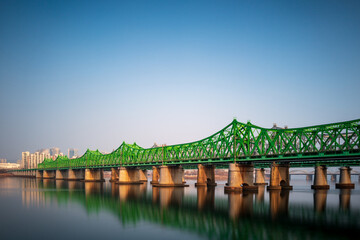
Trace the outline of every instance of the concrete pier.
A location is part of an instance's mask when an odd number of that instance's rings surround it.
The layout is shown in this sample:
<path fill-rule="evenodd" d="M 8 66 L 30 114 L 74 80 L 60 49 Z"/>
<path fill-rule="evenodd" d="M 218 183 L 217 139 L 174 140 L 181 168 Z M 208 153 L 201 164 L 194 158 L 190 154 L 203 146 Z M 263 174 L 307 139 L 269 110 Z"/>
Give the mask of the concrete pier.
<path fill-rule="evenodd" d="M 134 167 L 128 168 L 124 167 L 120 167 L 119 170 L 119 181 L 116 183 L 121 184 L 126 184 L 124 185 L 131 184 L 139 184 L 143 183 L 140 181 L 140 170 L 139 169 Z"/>
<path fill-rule="evenodd" d="M 111 168 L 111 177 L 109 181 L 112 182 L 118 182 L 119 180 L 119 172 L 118 168 Z"/>
<path fill-rule="evenodd" d="M 44 170 L 43 173 L 43 178 L 46 179 L 55 179 L 55 170 Z"/>
<path fill-rule="evenodd" d="M 55 179 L 58 180 L 64 180 L 68 178 L 68 170 L 56 170 Z"/>
<path fill-rule="evenodd" d="M 256 168 L 255 171 L 255 181 L 254 185 L 267 185 L 267 183 L 265 181 L 265 172 L 264 168 Z"/>
<path fill-rule="evenodd" d="M 198 164 L 198 172 L 197 181 L 195 184 L 196 188 L 198 186 L 215 186 L 217 185 L 215 181 L 215 166 L 213 165 L 208 165 Z"/>
<path fill-rule="evenodd" d="M 279 189 L 286 190 L 292 190 L 292 186 L 290 186 L 289 169 L 289 164 L 278 164 L 274 163 L 271 165 L 270 184 L 267 188 L 269 190 L 281 190 Z"/>
<path fill-rule="evenodd" d="M 85 177 L 84 181 L 87 182 L 104 182 L 105 180 L 103 174 L 103 169 L 85 169 Z"/>
<path fill-rule="evenodd" d="M 143 170 L 139 170 L 139 181 L 142 182 L 147 182 L 148 180 L 147 174 L 147 170 L 145 169 Z"/>
<path fill-rule="evenodd" d="M 85 170 L 83 169 L 68 169 L 68 178 L 65 180 L 71 181 L 75 181 L 84 180 L 85 178 Z"/>
<path fill-rule="evenodd" d="M 339 183 L 336 183 L 336 188 L 343 189 L 353 189 L 355 187 L 354 183 L 351 183 L 351 168 L 349 167 L 341 167 L 340 169 L 339 167 L 340 173 L 340 179 Z"/>
<path fill-rule="evenodd" d="M 254 168 L 252 164 L 243 164 L 231 163 L 229 165 L 228 178 L 228 182 L 225 187 L 225 192 L 230 192 L 251 191 L 257 191 L 257 186 L 254 185 L 253 180 L 253 170 Z"/>
<path fill-rule="evenodd" d="M 183 179 L 184 171 L 182 167 L 180 166 L 160 166 L 160 177 L 159 184 L 154 184 L 153 182 L 153 186 L 166 187 L 184 187 L 186 186 Z"/>
<path fill-rule="evenodd" d="M 152 169 L 152 182 L 151 180 L 150 184 L 158 184 L 159 182 L 160 175 L 159 172 L 159 168 L 155 166 L 153 166 Z"/>
<path fill-rule="evenodd" d="M 37 170 L 36 173 L 36 178 L 43 178 L 43 171 L 41 170 Z"/>
<path fill-rule="evenodd" d="M 315 184 L 311 185 L 311 189 L 328 189 L 330 188 L 327 182 L 327 167 L 325 166 L 316 166 L 315 168 L 315 172 L 314 183 Z"/>

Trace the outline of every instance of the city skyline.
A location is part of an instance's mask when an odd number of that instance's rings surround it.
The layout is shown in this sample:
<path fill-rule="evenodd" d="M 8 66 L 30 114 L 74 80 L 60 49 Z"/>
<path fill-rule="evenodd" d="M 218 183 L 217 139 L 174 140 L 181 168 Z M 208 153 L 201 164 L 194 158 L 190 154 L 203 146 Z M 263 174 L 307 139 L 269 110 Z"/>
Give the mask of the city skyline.
<path fill-rule="evenodd" d="M 135 143 L 147 149 L 156 143 L 169 145 L 195 141 L 207 137 L 230 123 L 235 116 L 240 123 L 250 121 L 257 126 L 271 128 L 275 122 L 281 127 L 293 128 L 351 120 L 360 118 L 358 107 L 360 83 L 360 27 L 360 3 L 356 1 L 278 1 L 274 2 L 230 1 L 171 1 L 107 1 L 101 2 L 67 1 L 0 1 L 0 109 L 0 158 L 6 158 L 8 162 L 16 162 L 24 151 L 33 152 L 44 147 L 57 146 L 61 149 L 76 147 L 80 156 L 88 149 L 110 152 L 124 142 Z"/>

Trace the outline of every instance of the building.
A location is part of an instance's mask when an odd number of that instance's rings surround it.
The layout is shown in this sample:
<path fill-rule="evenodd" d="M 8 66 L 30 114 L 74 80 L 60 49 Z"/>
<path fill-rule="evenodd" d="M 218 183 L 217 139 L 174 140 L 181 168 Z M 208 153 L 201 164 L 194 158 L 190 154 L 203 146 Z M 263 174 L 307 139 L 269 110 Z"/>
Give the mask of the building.
<path fill-rule="evenodd" d="M 28 159 L 27 157 L 30 156 L 30 152 L 26 151 L 27 152 L 22 152 L 21 168 L 27 169 L 28 167 L 27 163 Z"/>
<path fill-rule="evenodd" d="M 59 156 L 60 154 L 60 149 L 58 147 L 54 147 L 50 149 L 50 155 L 53 156 Z"/>
<path fill-rule="evenodd" d="M 8 161 L 5 159 L 0 159 L 0 163 L 6 163 Z"/>
<path fill-rule="evenodd" d="M 76 158 L 78 155 L 78 149 L 70 148 L 68 150 L 68 157 L 69 159 Z"/>

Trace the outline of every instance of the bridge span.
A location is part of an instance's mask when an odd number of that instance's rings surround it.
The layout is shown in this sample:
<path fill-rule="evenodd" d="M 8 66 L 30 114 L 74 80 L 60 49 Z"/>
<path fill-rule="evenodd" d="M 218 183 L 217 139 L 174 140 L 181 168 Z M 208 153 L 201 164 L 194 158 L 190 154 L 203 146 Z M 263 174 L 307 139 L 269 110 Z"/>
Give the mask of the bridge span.
<path fill-rule="evenodd" d="M 289 167 L 314 167 L 314 183 L 311 187 L 315 189 L 321 188 L 328 189 L 327 178 L 327 167 L 332 166 L 340 167 L 340 180 L 336 188 L 355 188 L 350 179 L 351 173 L 351 166 L 359 166 L 360 160 L 360 119 L 350 121 L 290 129 L 270 129 L 259 127 L 248 122 L 244 124 L 234 119 L 231 123 L 211 136 L 195 142 L 151 148 L 142 148 L 135 143 L 129 144 L 124 142 L 110 154 L 103 154 L 98 151 L 87 150 L 81 158 L 69 159 L 65 156 L 59 156 L 56 160 L 46 159 L 35 169 L 14 171 L 14 175 L 28 175 L 40 178 L 54 178 L 64 180 L 104 181 L 103 170 L 108 169 L 112 171 L 111 181 L 120 184 L 140 184 L 147 180 L 147 170 L 152 169 L 152 183 L 154 187 L 166 187 L 170 186 L 181 187 L 187 186 L 184 180 L 184 169 L 198 167 L 198 174 L 196 186 L 216 185 L 215 178 L 215 167 L 228 167 L 228 181 L 225 191 L 257 190 L 258 185 L 266 185 L 264 168 L 270 168 L 270 183 L 267 189 L 291 189 Z"/>

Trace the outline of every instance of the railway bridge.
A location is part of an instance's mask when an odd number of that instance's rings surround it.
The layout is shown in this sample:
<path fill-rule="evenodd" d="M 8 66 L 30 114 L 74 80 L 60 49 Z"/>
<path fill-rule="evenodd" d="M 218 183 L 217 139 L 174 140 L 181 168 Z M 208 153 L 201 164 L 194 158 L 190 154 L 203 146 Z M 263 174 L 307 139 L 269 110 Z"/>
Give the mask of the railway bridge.
<path fill-rule="evenodd" d="M 328 189 L 327 176 L 327 166 L 339 167 L 340 173 L 340 179 L 336 186 L 338 188 L 355 188 L 350 179 L 351 173 L 351 166 L 359 166 L 360 160 L 360 119 L 349 121 L 300 128 L 274 129 L 264 128 L 254 125 L 250 122 L 242 123 L 235 120 L 219 131 L 208 137 L 195 142 L 150 148 L 142 148 L 135 143 L 129 144 L 124 142 L 115 150 L 109 154 L 88 150 L 80 158 L 70 159 L 65 156 L 59 156 L 56 160 L 46 159 L 35 169 L 13 171 L 15 175 L 28 175 L 40 178 L 52 178 L 65 180 L 104 181 L 103 170 L 111 170 L 111 181 L 120 184 L 141 184 L 147 180 L 147 170 L 152 170 L 152 183 L 154 187 L 182 187 L 187 186 L 184 180 L 184 169 L 197 167 L 198 173 L 196 186 L 215 186 L 215 167 L 228 168 L 228 181 L 225 187 L 225 191 L 257 190 L 257 185 L 266 185 L 264 168 L 270 168 L 270 182 L 266 189 L 291 189 L 289 173 L 289 169 L 293 167 L 314 167 L 314 182 L 311 188 L 318 189 Z"/>

